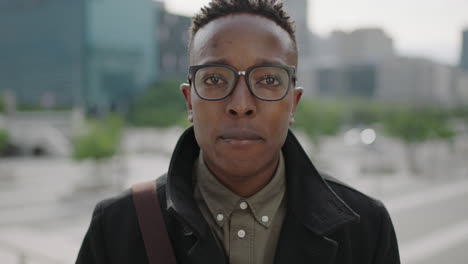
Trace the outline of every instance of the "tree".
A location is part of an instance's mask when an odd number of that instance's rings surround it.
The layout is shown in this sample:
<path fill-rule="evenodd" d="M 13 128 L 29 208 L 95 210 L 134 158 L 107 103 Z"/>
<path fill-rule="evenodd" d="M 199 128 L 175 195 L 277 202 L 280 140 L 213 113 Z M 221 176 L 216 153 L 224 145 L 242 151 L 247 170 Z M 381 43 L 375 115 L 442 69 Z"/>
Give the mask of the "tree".
<path fill-rule="evenodd" d="M 387 116 L 382 120 L 384 131 L 389 135 L 403 140 L 407 145 L 407 158 L 410 171 L 417 173 L 420 172 L 416 165 L 415 148 L 417 144 L 432 139 L 436 139 L 451 140 L 455 135 L 455 131 L 449 126 L 448 121 L 449 117 L 445 111 L 434 109 L 418 109 L 404 108 L 389 112 Z"/>
<path fill-rule="evenodd" d="M 115 115 L 110 115 L 100 122 L 96 120 L 90 121 L 90 127 L 88 133 L 82 136 L 78 137 L 74 145 L 73 157 L 78 160 L 90 159 L 99 160 L 109 158 L 116 154 L 120 141 L 123 122 L 119 116 Z"/>
<path fill-rule="evenodd" d="M 6 111 L 5 106 L 5 98 L 4 96 L 0 96 L 0 113 L 4 113 Z"/>
<path fill-rule="evenodd" d="M 0 129 L 0 154 L 4 152 L 7 149 L 9 140 L 9 136 L 7 131 L 2 129 Z"/>
<path fill-rule="evenodd" d="M 322 100 L 310 100 L 304 99 L 298 106 L 295 117 L 296 120 L 295 127 L 304 131 L 311 139 L 316 147 L 320 149 L 320 137 L 325 135 L 329 136 L 337 134 L 342 126 L 344 114 L 343 105 L 338 102 L 333 102 Z"/>
<path fill-rule="evenodd" d="M 165 127 L 177 125 L 185 125 L 189 124 L 186 120 L 187 112 L 182 94 L 179 89 L 180 81 L 165 81 L 156 83 L 138 97 L 133 104 L 130 111 L 129 120 L 132 125 L 139 126 Z"/>
<path fill-rule="evenodd" d="M 121 133 L 123 125 L 122 118 L 114 114 L 107 117 L 100 121 L 96 120 L 90 121 L 90 126 L 88 132 L 84 135 L 77 138 L 74 145 L 73 158 L 80 161 L 83 160 L 90 160 L 93 162 L 94 172 L 91 179 L 85 179 L 81 189 L 90 189 L 105 187 L 114 184 L 114 178 L 109 178 L 110 174 L 107 170 L 105 170 L 107 163 L 118 151 L 121 139 Z M 111 163 L 110 165 L 115 165 Z"/>

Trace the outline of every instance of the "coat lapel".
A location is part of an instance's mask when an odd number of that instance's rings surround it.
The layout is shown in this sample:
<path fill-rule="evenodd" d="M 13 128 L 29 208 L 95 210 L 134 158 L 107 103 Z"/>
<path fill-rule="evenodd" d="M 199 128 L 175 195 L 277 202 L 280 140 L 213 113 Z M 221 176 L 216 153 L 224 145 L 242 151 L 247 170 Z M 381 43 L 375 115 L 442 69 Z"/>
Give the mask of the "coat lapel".
<path fill-rule="evenodd" d="M 338 245 L 336 241 L 317 235 L 300 223 L 294 215 L 288 214 L 284 222 L 278 243 L 275 258 L 275 264 L 292 264 L 311 263 L 324 264 L 333 263 L 336 253 Z"/>
<path fill-rule="evenodd" d="M 354 222 L 359 222 L 359 216 L 335 194 L 310 161 L 294 135 L 290 132 L 282 149 L 285 159 L 287 179 L 287 208 L 288 212 L 283 224 L 277 248 L 275 259 L 275 264 L 304 263 L 324 264 L 333 263 L 339 244 L 335 241 L 326 237 L 342 226 Z"/>
<path fill-rule="evenodd" d="M 171 161 L 168 173 L 166 193 L 167 209 L 169 211 L 175 212 L 179 221 L 183 223 L 186 236 L 196 236 L 195 242 L 187 252 L 188 259 L 190 259 L 190 263 L 197 264 L 215 263 L 218 264 L 227 263 L 224 251 L 212 232 L 199 209 L 193 196 L 192 167 L 199 153 L 199 148 L 194 137 L 193 126 L 184 132 L 176 146 Z"/>
<path fill-rule="evenodd" d="M 188 258 L 192 261 L 189 263 L 197 264 L 201 264 L 214 263 L 218 264 L 227 263 L 225 254 L 223 249 L 218 245 L 217 241 L 214 237 L 210 239 L 199 240 L 195 243 L 193 247 L 188 251 Z"/>

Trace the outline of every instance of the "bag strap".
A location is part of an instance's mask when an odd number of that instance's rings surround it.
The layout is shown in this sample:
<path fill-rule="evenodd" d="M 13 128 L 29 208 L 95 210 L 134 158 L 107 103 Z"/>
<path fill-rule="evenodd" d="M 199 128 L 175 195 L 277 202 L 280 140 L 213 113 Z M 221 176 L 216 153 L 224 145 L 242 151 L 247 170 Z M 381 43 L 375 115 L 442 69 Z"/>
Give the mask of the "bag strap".
<path fill-rule="evenodd" d="M 150 264 L 176 264 L 175 258 L 162 214 L 160 204 L 157 193 L 156 181 L 152 180 L 147 182 L 139 183 L 132 186 L 132 194 L 134 203 L 137 213 L 140 230 L 143 238 L 148 259 Z"/>

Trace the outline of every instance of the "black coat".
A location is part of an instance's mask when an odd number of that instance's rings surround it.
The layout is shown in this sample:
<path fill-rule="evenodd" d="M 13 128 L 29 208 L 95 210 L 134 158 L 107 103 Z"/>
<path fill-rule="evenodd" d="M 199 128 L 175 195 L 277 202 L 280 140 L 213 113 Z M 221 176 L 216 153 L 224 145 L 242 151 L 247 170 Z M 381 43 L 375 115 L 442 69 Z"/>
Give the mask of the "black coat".
<path fill-rule="evenodd" d="M 382 203 L 363 194 L 347 186 L 328 176 L 319 174 L 292 133 L 290 131 L 282 149 L 285 161 L 287 188 L 287 210 L 278 243 L 275 258 L 275 264 L 297 264 L 304 263 L 323 264 L 327 263 L 346 264 L 393 264 L 400 263 L 397 242 L 390 216 Z M 157 180 L 157 185 L 161 206 L 173 247 L 179 264 L 186 264 L 228 263 L 224 250 L 210 231 L 193 197 L 192 166 L 199 152 L 192 127 L 181 136 L 172 157 L 168 173 Z M 85 237 L 76 262 L 80 264 L 91 264 L 95 263 L 106 264 L 136 264 L 148 262 L 130 190 L 118 196 L 101 202 L 95 208 L 89 229 Z"/>

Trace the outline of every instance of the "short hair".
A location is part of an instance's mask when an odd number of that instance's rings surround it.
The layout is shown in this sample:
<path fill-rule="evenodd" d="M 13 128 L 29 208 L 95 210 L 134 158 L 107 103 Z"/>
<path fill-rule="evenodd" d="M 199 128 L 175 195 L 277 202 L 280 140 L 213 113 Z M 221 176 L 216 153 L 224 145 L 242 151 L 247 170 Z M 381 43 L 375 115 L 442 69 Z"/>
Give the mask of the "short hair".
<path fill-rule="evenodd" d="M 196 33 L 204 26 L 210 22 L 218 18 L 233 14 L 242 13 L 248 13 L 262 16 L 273 21 L 287 32 L 291 38 L 294 46 L 293 48 L 297 57 L 297 46 L 295 34 L 295 24 L 284 8 L 282 0 L 212 0 L 208 5 L 201 8 L 200 12 L 193 17 L 189 33 L 188 43 L 189 53 L 192 46 L 193 39 Z"/>

